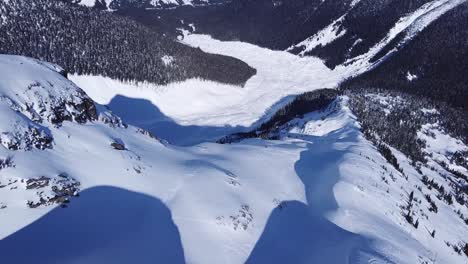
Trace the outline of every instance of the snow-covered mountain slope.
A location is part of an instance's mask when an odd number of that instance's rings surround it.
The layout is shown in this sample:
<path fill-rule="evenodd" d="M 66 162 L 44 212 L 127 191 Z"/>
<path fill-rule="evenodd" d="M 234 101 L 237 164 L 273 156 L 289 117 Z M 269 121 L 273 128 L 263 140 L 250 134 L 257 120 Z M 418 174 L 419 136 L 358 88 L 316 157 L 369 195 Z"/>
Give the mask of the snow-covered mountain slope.
<path fill-rule="evenodd" d="M 159 16 L 172 16 L 187 23 L 195 23 L 198 33 L 206 33 L 225 40 L 240 40 L 276 49 L 287 50 L 295 54 L 316 56 L 322 58 L 329 67 L 333 68 L 339 65 L 348 65 L 352 63 L 375 63 L 390 55 L 413 38 L 442 15 L 462 4 L 466 0 L 417 0 L 404 2 L 400 1 L 375 1 L 371 0 L 349 1 L 336 0 L 324 1 L 294 1 L 290 0 L 280 1 L 259 0 L 261 1 L 235 1 L 218 7 L 204 8 L 154 11 Z"/>
<path fill-rule="evenodd" d="M 57 72 L 56 67 L 26 58 L 0 55 L 0 71 L 12 74 L 0 77 L 0 94 L 3 98 L 0 116 L 2 120 L 21 120 L 14 126 L 2 126 L 2 136 L 15 131 L 15 127 L 38 127 L 53 139 L 49 147 L 15 149 L 0 146 L 0 215 L 3 223 L 0 232 L 0 254 L 6 263 L 152 263 L 156 260 L 167 263 L 316 263 L 428 263 L 432 262 L 465 263 L 466 257 L 455 252 L 452 247 L 460 248 L 468 234 L 454 208 L 468 216 L 467 208 L 455 204 L 449 205 L 436 199 L 439 213 L 428 212 L 429 204 L 422 196 L 436 191 L 421 183 L 421 175 L 413 169 L 403 155 L 395 151 L 403 172 L 398 171 L 383 158 L 372 144 L 363 138 L 357 120 L 348 108 L 348 97 L 340 97 L 326 109 L 291 121 L 284 129 L 281 140 L 275 141 L 252 139 L 229 145 L 205 143 L 190 147 L 178 147 L 166 144 L 143 130 L 125 124 L 105 107 L 96 104 L 79 107 L 90 98 L 79 88 Z M 419 223 L 417 229 L 404 218 L 407 207 Z M 438 182 L 443 182 L 438 173 L 427 169 L 426 174 Z M 57 113 L 69 117 L 56 122 Z"/>

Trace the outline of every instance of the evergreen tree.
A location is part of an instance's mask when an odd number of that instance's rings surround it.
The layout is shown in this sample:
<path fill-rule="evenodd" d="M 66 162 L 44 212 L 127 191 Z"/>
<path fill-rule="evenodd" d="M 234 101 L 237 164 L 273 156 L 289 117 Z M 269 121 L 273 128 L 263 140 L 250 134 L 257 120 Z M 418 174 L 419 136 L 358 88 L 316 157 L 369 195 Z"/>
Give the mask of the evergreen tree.
<path fill-rule="evenodd" d="M 107 10 L 107 5 L 106 0 L 95 0 L 94 8 L 98 10 Z"/>

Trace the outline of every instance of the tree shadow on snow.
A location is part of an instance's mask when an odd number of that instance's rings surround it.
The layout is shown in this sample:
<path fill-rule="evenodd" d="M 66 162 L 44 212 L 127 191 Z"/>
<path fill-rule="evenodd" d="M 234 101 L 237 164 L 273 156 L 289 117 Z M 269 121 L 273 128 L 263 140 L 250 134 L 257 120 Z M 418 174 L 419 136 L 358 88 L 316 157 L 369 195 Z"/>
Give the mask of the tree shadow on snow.
<path fill-rule="evenodd" d="M 295 165 L 295 170 L 304 185 L 307 199 L 307 204 L 296 201 L 287 201 L 282 203 L 272 212 L 261 236 L 248 259 L 247 263 L 331 263 L 369 263 L 366 261 L 379 259 L 391 262 L 373 249 L 371 239 L 348 231 L 338 226 L 326 218 L 326 214 L 339 208 L 333 192 L 333 188 L 340 178 L 339 163 L 349 151 L 349 147 L 341 148 L 341 142 L 357 142 L 358 132 L 345 133 L 342 128 L 323 137 L 305 136 L 304 140 L 309 141 L 307 149 L 303 151 Z"/>
<path fill-rule="evenodd" d="M 81 192 L 80 197 L 72 200 L 68 208 L 56 208 L 38 220 L 6 238 L 0 241 L 0 263 L 6 263 L 27 264 L 31 263 L 58 264 L 81 263 L 94 264 L 137 263 L 141 264 L 150 263 L 184 263 L 184 255 L 178 230 L 172 220 L 170 211 L 160 200 L 146 195 L 112 187 L 94 187 Z"/>

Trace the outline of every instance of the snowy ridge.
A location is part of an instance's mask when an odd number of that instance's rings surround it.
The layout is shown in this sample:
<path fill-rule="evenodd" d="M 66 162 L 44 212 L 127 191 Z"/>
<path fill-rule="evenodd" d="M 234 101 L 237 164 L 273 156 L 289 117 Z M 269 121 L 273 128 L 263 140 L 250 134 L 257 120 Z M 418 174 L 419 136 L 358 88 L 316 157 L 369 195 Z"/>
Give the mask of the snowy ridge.
<path fill-rule="evenodd" d="M 168 46 L 168 52 L 159 52 L 160 45 L 142 44 L 158 49 L 154 56 L 139 49 L 119 52 L 122 48 L 140 43 L 137 34 L 128 41 L 108 41 L 117 47 L 110 58 L 136 57 L 137 53 L 162 67 L 154 67 L 140 59 L 107 64 L 123 66 L 112 78 L 102 77 L 99 69 L 88 75 L 68 74 L 64 67 L 30 58 L 0 54 L 0 254 L 0 262 L 20 264 L 131 263 L 269 263 L 401 263 L 406 264 L 467 263 L 468 253 L 468 147 L 464 113 L 441 101 L 432 102 L 422 96 L 386 90 L 381 87 L 336 90 L 344 81 L 373 69 L 403 48 L 419 34 L 425 40 L 441 27 L 457 23 L 467 15 L 457 7 L 454 20 L 427 28 L 436 20 L 467 0 L 434 0 L 405 3 L 394 1 L 381 2 L 382 9 L 376 8 L 377 2 L 356 0 L 290 1 L 247 1 L 232 1 L 238 17 L 256 18 L 235 30 L 236 18 L 227 38 L 248 39 L 254 43 L 279 42 L 282 50 L 291 45 L 290 37 L 300 42 L 286 50 L 277 51 L 238 41 L 219 41 L 207 35 L 192 34 L 183 29 L 175 35 L 181 47 Z M 223 9 L 224 0 L 104 0 L 115 9 L 135 8 L 135 16 L 166 12 L 193 32 L 209 32 L 203 21 L 188 19 L 205 8 L 176 8 L 180 5 L 221 5 L 207 7 L 209 16 L 202 17 L 217 24 L 216 8 L 229 21 L 230 4 Z M 11 36 L 23 36 L 31 46 L 14 45 L 22 52 L 39 48 L 37 53 L 21 53 L 41 57 L 43 45 L 33 45 L 36 38 L 20 33 L 51 17 L 46 7 L 40 16 L 25 15 L 33 20 L 18 20 Z M 56 59 L 66 53 L 73 58 L 96 47 L 107 49 L 99 30 L 86 36 L 98 36 L 96 40 L 85 38 L 86 49 L 78 48 L 78 55 L 55 49 L 47 57 Z M 396 67 L 404 84 L 418 83 L 428 75 L 421 67 Z M 149 73 L 151 82 L 122 81 L 127 67 Z M 199 54 L 210 53 L 205 57 L 186 60 L 174 53 L 185 46 Z M 263 30 L 263 14 L 272 14 L 273 31 L 255 32 L 253 23 Z M 51 23 L 59 34 L 45 34 L 49 38 L 61 34 L 70 22 L 59 23 L 52 15 Z M 82 22 L 78 28 L 86 25 L 90 9 L 75 7 Z M 187 75 L 183 67 L 198 69 L 207 66 L 207 75 Z M 100 57 L 89 53 L 96 63 L 86 60 L 75 65 L 100 66 Z M 411 12 L 390 12 L 388 19 L 380 16 L 395 6 Z M 136 30 L 119 31 L 109 36 L 138 31 L 132 21 L 124 20 Z M 114 13 L 97 11 L 92 14 L 112 19 Z M 378 18 L 382 27 L 363 32 Z M 229 78 L 245 72 L 241 84 Z M 173 79 L 180 68 L 187 78 Z M 84 0 L 80 3 L 92 7 L 95 0 Z M 64 8 L 64 18 L 76 16 Z M 173 23 L 163 16 L 164 27 Z M 291 22 L 282 28 L 284 16 Z M 307 56 L 315 53 L 325 60 Z M 299 23 L 290 15 L 299 14 Z M 0 17 L 0 25 L 10 16 Z M 347 48 L 334 50 L 339 45 Z"/>

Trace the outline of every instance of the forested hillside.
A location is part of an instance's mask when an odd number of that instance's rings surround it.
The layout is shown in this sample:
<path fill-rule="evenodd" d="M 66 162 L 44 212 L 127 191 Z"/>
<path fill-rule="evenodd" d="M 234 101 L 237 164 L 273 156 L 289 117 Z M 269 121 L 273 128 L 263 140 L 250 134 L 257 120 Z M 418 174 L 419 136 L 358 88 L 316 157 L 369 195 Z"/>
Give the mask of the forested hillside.
<path fill-rule="evenodd" d="M 115 15 L 109 12 L 78 5 L 64 1 L 44 0 L 31 1 L 27 0 L 13 0 L 0 2 L 0 53 L 29 56 L 58 64 L 71 73 L 95 75 L 101 75 L 121 80 L 134 81 L 145 81 L 160 84 L 192 78 L 202 78 L 232 84 L 241 85 L 256 72 L 242 61 L 230 57 L 207 54 L 200 50 L 185 46 L 165 37 L 161 34 L 127 18 Z"/>
<path fill-rule="evenodd" d="M 353 79 L 349 80 L 342 85 L 346 88 L 377 87 L 410 92 L 417 95 L 426 95 L 435 100 L 441 100 L 449 103 L 457 107 L 468 109 L 468 102 L 467 98 L 468 90 L 468 41 L 468 3 L 464 3 L 441 17 L 434 23 L 428 27 L 391 57 L 383 62 L 373 70 Z"/>
<path fill-rule="evenodd" d="M 286 0 L 282 1 L 260 0 L 235 0 L 226 4 L 208 7 L 185 7 L 167 10 L 151 10 L 132 15 L 143 22 L 152 23 L 158 23 L 156 17 L 163 19 L 172 20 L 176 23 L 182 20 L 186 23 L 194 23 L 198 33 L 206 33 L 223 40 L 239 40 L 274 49 L 284 50 L 290 48 L 292 53 L 318 56 L 325 60 L 331 68 L 342 63 L 347 59 L 364 53 L 386 36 L 389 31 L 401 17 L 413 12 L 431 0 L 412 0 L 408 1 L 388 0 L 375 1 L 371 0 L 331 0 L 327 1 L 313 0 Z M 331 24 L 334 28 L 335 40 L 319 45 L 309 50 L 302 42 L 313 36 Z"/>

